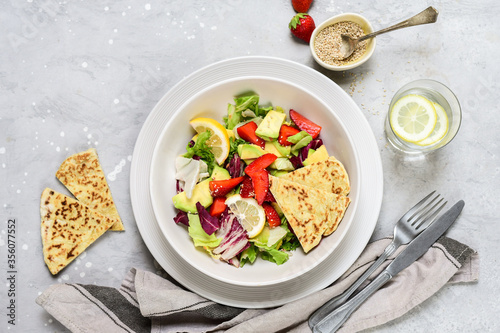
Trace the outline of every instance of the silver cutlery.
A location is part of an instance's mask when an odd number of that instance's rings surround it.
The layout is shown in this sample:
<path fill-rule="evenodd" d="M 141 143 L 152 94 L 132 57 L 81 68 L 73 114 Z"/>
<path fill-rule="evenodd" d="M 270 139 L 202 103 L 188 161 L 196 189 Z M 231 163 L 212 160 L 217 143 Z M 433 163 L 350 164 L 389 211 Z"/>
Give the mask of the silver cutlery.
<path fill-rule="evenodd" d="M 431 6 L 426 9 L 418 14 L 410 18 L 392 26 L 369 34 L 358 38 L 353 38 L 342 33 L 341 38 L 340 55 L 334 58 L 344 59 L 350 56 L 354 51 L 354 50 L 359 43 L 367 39 L 372 38 L 380 34 L 399 29 L 419 25 L 433 23 L 437 21 L 438 11 Z"/>
<path fill-rule="evenodd" d="M 322 319 L 312 329 L 314 333 L 335 332 L 363 302 L 393 277 L 405 268 L 409 266 L 424 254 L 434 243 L 455 221 L 464 207 L 464 201 L 460 200 L 451 208 L 440 217 L 410 243 L 394 260 L 387 268 L 383 271 L 368 285 L 352 298 Z"/>
<path fill-rule="evenodd" d="M 386 248 L 380 256 L 346 291 L 330 300 L 312 314 L 309 319 L 308 324 L 311 329 L 325 316 L 345 302 L 372 273 L 391 255 L 402 245 L 408 244 L 412 240 L 430 225 L 446 203 L 440 204 L 444 199 L 442 198 L 436 202 L 440 195 L 434 195 L 436 191 L 433 191 L 425 197 L 400 218 L 394 228 L 394 235 L 393 240 Z"/>

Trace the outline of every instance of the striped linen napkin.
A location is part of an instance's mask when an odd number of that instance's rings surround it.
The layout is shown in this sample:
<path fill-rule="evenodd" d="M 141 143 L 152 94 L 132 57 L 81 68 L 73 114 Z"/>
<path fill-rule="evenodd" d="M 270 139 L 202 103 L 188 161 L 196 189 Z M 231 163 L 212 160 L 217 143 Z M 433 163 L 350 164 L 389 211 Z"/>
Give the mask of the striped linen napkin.
<path fill-rule="evenodd" d="M 309 296 L 279 307 L 268 309 L 243 309 L 217 304 L 185 289 L 172 280 L 166 279 L 153 273 L 131 268 L 119 289 L 104 286 L 73 284 L 57 284 L 50 287 L 37 298 L 36 302 L 55 318 L 73 332 L 151 332 L 155 333 L 178 332 L 310 332 L 307 322 L 309 316 L 324 303 L 344 290 L 351 284 L 371 265 L 390 242 L 392 238 L 385 238 L 368 244 L 358 259 L 346 273 L 330 286 Z M 442 236 L 421 258 L 397 275 L 367 300 L 346 322 L 338 332 L 356 332 L 383 324 L 401 316 L 430 297 L 446 284 L 477 281 L 479 273 L 479 256 L 473 249 L 455 240 Z M 374 276 L 387 266 L 404 247 L 402 247 L 375 272 Z"/>

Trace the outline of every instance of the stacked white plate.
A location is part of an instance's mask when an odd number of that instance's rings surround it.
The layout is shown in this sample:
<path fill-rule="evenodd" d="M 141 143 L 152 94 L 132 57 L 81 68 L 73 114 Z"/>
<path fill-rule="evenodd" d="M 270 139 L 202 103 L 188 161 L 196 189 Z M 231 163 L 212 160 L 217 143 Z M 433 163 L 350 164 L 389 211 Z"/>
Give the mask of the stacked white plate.
<path fill-rule="evenodd" d="M 381 163 L 377 145 L 370 127 L 360 110 L 348 95 L 331 80 L 311 68 L 286 60 L 267 57 L 244 57 L 223 61 L 204 68 L 187 77 L 170 90 L 156 105 L 143 126 L 136 143 L 131 170 L 131 198 L 137 225 L 145 243 L 159 264 L 175 279 L 187 288 L 211 300 L 228 305 L 251 308 L 278 306 L 308 295 L 329 285 L 344 273 L 361 253 L 370 238 L 376 223 L 381 205 L 383 181 Z M 233 96 L 247 91 L 252 91 L 260 95 L 260 103 L 283 107 L 287 111 L 292 108 L 306 115 L 323 127 L 321 135 L 329 153 L 344 163 L 351 180 L 351 204 L 338 230 L 330 236 L 324 238 L 318 247 L 306 255 L 301 249 L 296 250 L 289 261 L 280 266 L 262 260 L 239 269 L 211 259 L 207 254 L 195 248 L 184 227 L 175 224 L 172 219 L 175 213 L 171 199 L 175 193 L 174 164 L 175 156 L 182 154 L 193 133 L 188 121 L 199 116 L 210 117 L 221 121 Z"/>

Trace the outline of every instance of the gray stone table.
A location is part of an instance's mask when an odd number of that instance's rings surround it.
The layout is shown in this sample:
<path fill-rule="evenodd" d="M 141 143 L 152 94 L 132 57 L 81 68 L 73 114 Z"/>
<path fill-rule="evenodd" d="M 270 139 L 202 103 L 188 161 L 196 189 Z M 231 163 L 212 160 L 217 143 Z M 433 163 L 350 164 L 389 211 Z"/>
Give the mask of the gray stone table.
<path fill-rule="evenodd" d="M 400 213 L 415 201 L 415 196 L 436 188 L 452 199 L 463 198 L 467 204 L 459 222 L 447 234 L 476 249 L 481 257 L 481 273 L 478 283 L 448 286 L 401 318 L 371 331 L 376 332 L 500 332 L 498 245 L 500 221 L 498 203 L 500 196 L 498 89 L 500 41 L 499 4 L 492 0 L 439 1 L 430 3 L 441 12 L 437 24 L 397 31 L 377 37 L 377 49 L 370 61 L 355 70 L 343 73 L 328 72 L 314 63 L 307 45 L 291 36 L 287 26 L 294 13 L 289 0 L 271 1 L 258 0 L 184 1 L 133 0 L 123 1 L 34 0 L 5 0 L 0 3 L 0 256 L 2 285 L 0 292 L 0 332 L 63 332 L 68 331 L 34 302 L 35 298 L 51 284 L 64 282 L 118 286 L 130 267 L 161 272 L 138 232 L 131 205 L 129 179 L 134 144 L 145 120 L 157 101 L 173 86 L 192 72 L 215 62 L 239 56 L 260 55 L 283 58 L 309 66 L 327 76 L 352 96 L 371 126 L 377 140 L 384 171 L 384 194 L 379 220 L 372 237 L 376 239 L 389 235 Z M 108 237 L 87 251 L 60 274 L 52 277 L 43 261 L 40 234 L 39 197 L 45 186 L 64 191 L 54 172 L 68 155 L 96 146 L 119 210 L 127 229 L 120 237 Z M 397 154 L 387 145 L 383 130 L 384 119 L 393 93 L 406 82 L 421 78 L 432 78 L 449 86 L 457 94 L 463 109 L 463 125 L 456 139 L 441 151 L 422 160 L 410 161 Z M 315 0 L 310 12 L 317 23 L 342 11 L 359 13 L 370 19 L 375 28 L 384 28 L 429 6 L 427 1 L 359 1 Z M 16 220 L 16 325 L 8 324 L 8 236 L 10 219 Z"/>

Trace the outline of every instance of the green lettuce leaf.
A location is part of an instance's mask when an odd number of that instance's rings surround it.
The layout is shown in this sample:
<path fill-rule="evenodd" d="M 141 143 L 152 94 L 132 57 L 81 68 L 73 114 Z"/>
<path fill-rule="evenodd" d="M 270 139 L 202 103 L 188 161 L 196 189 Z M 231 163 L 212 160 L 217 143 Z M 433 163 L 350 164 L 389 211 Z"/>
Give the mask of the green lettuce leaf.
<path fill-rule="evenodd" d="M 251 263 L 251 264 L 256 260 L 258 252 L 257 251 L 256 247 L 253 245 L 251 245 L 251 246 L 244 250 L 241 255 L 240 260 L 240 266 L 242 267 L 247 263 Z"/>
<path fill-rule="evenodd" d="M 183 156 L 187 158 L 192 158 L 196 155 L 200 157 L 208 166 L 208 173 L 211 174 L 215 163 L 215 158 L 212 152 L 210 147 L 205 142 L 211 137 L 211 133 L 208 130 L 203 133 L 199 134 L 194 145 L 195 146 L 190 147 L 190 144 L 187 145 L 186 150 L 187 151 Z"/>
<path fill-rule="evenodd" d="M 298 239 L 293 232 L 290 231 L 287 220 L 285 216 L 282 216 L 281 221 L 281 227 L 286 229 L 287 233 L 283 240 L 283 241 L 280 248 L 287 251 L 292 251 L 300 247 L 300 243 Z"/>
<path fill-rule="evenodd" d="M 276 263 L 277 265 L 281 265 L 289 259 L 289 254 L 286 252 L 275 249 L 270 248 L 265 251 L 261 252 L 261 258 L 268 261 Z"/>
<path fill-rule="evenodd" d="M 217 247 L 220 243 L 222 239 L 215 236 L 215 234 L 209 235 L 204 231 L 201 225 L 199 217 L 197 214 L 188 214 L 189 223 L 188 232 L 190 236 L 193 240 L 195 246 L 206 247 L 211 247 L 209 248 Z"/>

